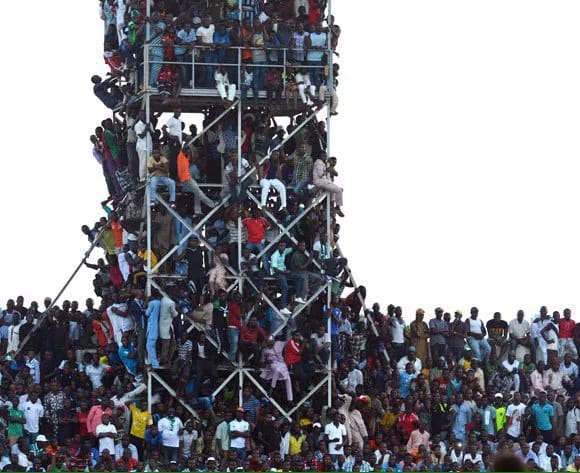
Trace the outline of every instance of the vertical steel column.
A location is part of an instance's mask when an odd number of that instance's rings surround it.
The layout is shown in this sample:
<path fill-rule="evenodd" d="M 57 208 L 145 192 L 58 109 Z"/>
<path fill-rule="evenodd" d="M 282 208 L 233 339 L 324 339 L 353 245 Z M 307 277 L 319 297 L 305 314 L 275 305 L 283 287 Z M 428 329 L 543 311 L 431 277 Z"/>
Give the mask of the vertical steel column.
<path fill-rule="evenodd" d="M 237 109 L 237 133 L 238 137 L 237 141 L 238 147 L 238 164 L 236 172 L 238 176 L 241 176 L 242 170 L 241 140 L 242 138 L 242 101 L 240 96 L 240 98 Z M 242 247 L 243 244 L 242 239 L 242 226 L 241 222 L 242 220 L 241 209 L 238 203 L 238 216 L 237 220 L 238 236 L 238 243 L 237 247 L 238 259 L 238 265 L 235 269 L 239 272 L 241 267 Z M 241 78 L 241 49 L 238 49 L 238 74 Z M 242 293 L 243 285 L 240 279 L 238 290 Z M 242 183 L 240 180 L 239 184 L 241 191 Z M 241 3 L 240 5 L 240 18 L 241 16 Z"/>
<path fill-rule="evenodd" d="M 147 391 L 148 411 L 152 413 L 152 378 L 151 373 L 149 370 L 147 373 Z"/>
<path fill-rule="evenodd" d="M 242 368 L 238 368 L 238 379 L 239 383 L 238 390 L 238 406 L 241 407 L 243 403 L 243 396 L 244 376 L 244 372 Z"/>
<path fill-rule="evenodd" d="M 327 59 L 329 68 L 327 90 L 330 91 L 330 100 L 327 109 L 327 116 L 326 120 L 327 128 L 327 158 L 330 154 L 331 110 L 332 96 L 333 68 L 333 57 L 330 27 L 327 37 Z M 332 377 L 333 359 L 332 342 L 331 342 L 328 366 L 327 403 L 327 407 L 332 406 Z M 331 252 L 330 244 L 331 218 L 331 194 L 327 192 L 326 206 L 327 228 L 327 237 L 329 248 Z M 327 307 L 330 308 L 332 297 L 332 282 L 328 286 L 327 301 Z M 331 337 L 331 318 L 332 314 L 330 312 L 327 323 L 327 328 L 329 336 Z M 328 19 L 332 14 L 332 0 L 328 0 Z"/>
<path fill-rule="evenodd" d="M 147 276 L 146 285 L 146 296 L 148 299 L 151 295 L 152 272 L 151 274 L 151 256 L 152 252 L 151 245 L 151 209 L 149 193 L 149 172 L 147 168 L 144 192 L 144 199 L 146 206 L 146 227 L 147 237 L 146 272 Z M 150 38 L 150 23 L 146 24 L 146 37 L 144 55 L 144 76 L 143 90 L 147 91 L 149 86 L 149 75 L 150 71 L 149 60 L 149 47 L 147 43 Z M 145 97 L 146 143 L 149 143 L 147 137 L 150 130 L 150 119 L 151 115 L 150 100 L 150 94 L 146 92 Z M 152 413 L 152 380 L 151 371 L 147 372 L 147 395 L 148 411 Z M 149 19 L 151 12 L 151 0 L 146 0 L 146 14 Z M 151 155 L 152 151 L 147 144 L 147 151 L 146 160 Z"/>

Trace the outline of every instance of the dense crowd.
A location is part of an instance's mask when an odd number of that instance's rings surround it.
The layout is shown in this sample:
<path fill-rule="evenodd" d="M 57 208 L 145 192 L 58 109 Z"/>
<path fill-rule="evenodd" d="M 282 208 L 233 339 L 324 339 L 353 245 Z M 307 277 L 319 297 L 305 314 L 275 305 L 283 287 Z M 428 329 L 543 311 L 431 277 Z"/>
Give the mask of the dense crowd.
<path fill-rule="evenodd" d="M 328 91 L 328 51 L 335 50 L 341 29 L 325 14 L 325 0 L 261 0 L 155 1 L 147 18 L 144 0 L 101 0 L 100 5 L 105 27 L 105 60 L 111 70 L 108 80 L 93 76 L 94 93 L 113 113 L 91 135 L 94 157 L 102 168 L 110 197 L 101 203 L 105 216 L 81 231 L 103 256 L 85 265 L 94 271 L 94 300 L 53 303 L 49 298 L 26 307 L 23 296 L 7 302 L 0 315 L 0 469 L 8 471 L 493 471 L 494 458 L 509 453 L 532 471 L 580 471 L 578 349 L 580 330 L 568 309 L 550 314 L 544 306 L 530 319 L 521 311 L 508 324 L 498 312 L 483 323 L 475 306 L 465 320 L 461 311 L 436 310 L 427 323 L 421 308 L 409 324 L 399 307 L 389 305 L 384 314 L 377 303 L 367 310 L 365 287 L 355 285 L 338 245 L 343 190 L 334 181 L 338 177 L 336 157 L 329 157 L 325 123 L 315 115 L 325 103 L 336 112 L 336 91 Z M 179 92 L 189 88 L 216 88 L 227 108 L 238 98 L 246 102 L 241 125 L 234 110 L 204 132 L 182 120 Z M 157 93 L 168 95 L 169 117 L 143 110 L 144 76 Z M 282 96 L 293 106 L 285 128 L 275 118 Z M 257 382 L 224 381 L 240 365 L 250 372 Z M 200 129 L 205 129 L 225 108 L 220 104 L 207 107 Z M 146 394 L 149 371 L 176 392 L 174 397 L 155 380 L 151 398 Z M 147 267 L 157 275 L 152 288 L 147 288 Z M 236 88 L 238 53 L 244 80 Z M 146 75 L 142 65 L 147 46 L 151 67 Z M 147 204 L 151 206 L 150 234 L 145 217 Z M 329 214 L 323 197 L 327 192 L 331 203 Z M 331 384 L 322 383 L 330 371 Z"/>
<path fill-rule="evenodd" d="M 98 76 L 93 77 L 95 95 L 109 108 L 115 110 L 129 108 L 142 98 L 141 86 L 149 87 L 166 96 L 168 101 L 175 100 L 183 89 L 216 89 L 220 97 L 228 104 L 234 101 L 237 92 L 244 103 L 250 91 L 254 101 L 266 97 L 268 106 L 280 106 L 283 93 L 288 104 L 294 103 L 296 109 L 298 98 L 305 107 L 324 102 L 326 93 L 330 95 L 332 112 L 336 112 L 338 99 L 336 95 L 338 64 L 330 70 L 329 52 L 336 50 L 341 28 L 334 23 L 334 17 L 325 15 L 326 0 L 214 0 L 210 1 L 186 0 L 162 0 L 154 1 L 148 17 L 145 0 L 100 0 L 102 18 L 104 22 L 104 58 L 110 77 L 104 81 Z M 143 64 L 146 59 L 149 66 L 146 71 Z"/>

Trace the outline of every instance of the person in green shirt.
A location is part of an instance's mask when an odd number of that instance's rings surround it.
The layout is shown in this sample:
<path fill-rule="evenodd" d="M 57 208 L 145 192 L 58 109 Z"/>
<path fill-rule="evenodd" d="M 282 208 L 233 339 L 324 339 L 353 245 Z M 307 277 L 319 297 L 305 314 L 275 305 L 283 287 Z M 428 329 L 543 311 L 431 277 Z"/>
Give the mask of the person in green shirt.
<path fill-rule="evenodd" d="M 27 422 L 23 410 L 18 409 L 19 403 L 19 397 L 15 397 L 11 400 L 12 404 L 12 408 L 8 408 L 8 425 L 7 434 L 9 439 L 10 447 L 17 443 L 19 437 L 23 437 L 23 425 Z"/>
<path fill-rule="evenodd" d="M 494 404 L 496 416 L 495 415 L 496 428 L 496 432 L 501 431 L 504 427 L 507 421 L 506 417 L 506 413 L 507 409 L 504 405 L 503 400 L 503 395 L 500 393 L 496 393 L 494 397 Z"/>

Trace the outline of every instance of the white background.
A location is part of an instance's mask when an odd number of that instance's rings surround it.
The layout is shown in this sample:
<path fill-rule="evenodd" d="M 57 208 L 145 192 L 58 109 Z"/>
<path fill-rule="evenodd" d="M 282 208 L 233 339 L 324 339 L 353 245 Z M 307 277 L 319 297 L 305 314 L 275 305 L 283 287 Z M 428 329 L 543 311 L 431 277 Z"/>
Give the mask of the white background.
<path fill-rule="evenodd" d="M 578 189 L 580 109 L 580 4 L 576 1 L 369 1 L 333 0 L 334 13 L 343 33 L 340 42 L 340 114 L 332 123 L 331 154 L 338 156 L 340 179 L 345 188 L 345 217 L 342 221 L 341 243 L 358 281 L 369 289 L 368 300 L 401 305 L 408 319 L 418 306 L 429 312 L 438 304 L 451 311 L 478 305 L 485 316 L 498 309 L 508 321 L 520 307 L 532 314 L 543 303 L 551 310 L 576 307 L 578 292 L 579 193 Z M 0 31 L 3 65 L 0 77 L 3 105 L 1 133 L 3 170 L 0 198 L 2 203 L 0 305 L 22 293 L 29 300 L 56 294 L 89 246 L 79 226 L 93 223 L 101 214 L 99 203 L 107 194 L 102 174 L 92 156 L 88 137 L 108 112 L 92 94 L 90 75 L 105 72 L 102 56 L 102 23 L 98 18 L 97 1 L 63 0 L 57 4 L 34 0 L 22 21 L 8 21 Z M 92 294 L 92 271 L 83 269 L 65 296 L 82 301 Z"/>

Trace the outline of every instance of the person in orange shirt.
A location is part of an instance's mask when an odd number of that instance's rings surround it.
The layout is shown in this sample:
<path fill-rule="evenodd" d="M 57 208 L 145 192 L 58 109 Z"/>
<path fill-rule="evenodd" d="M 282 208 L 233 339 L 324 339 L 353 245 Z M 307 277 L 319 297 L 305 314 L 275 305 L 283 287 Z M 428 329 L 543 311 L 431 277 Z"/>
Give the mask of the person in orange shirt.
<path fill-rule="evenodd" d="M 112 232 L 115 246 L 115 253 L 118 254 L 122 251 L 123 247 L 123 229 L 116 213 L 113 212 L 111 215 L 111 219 L 110 228 Z"/>
<path fill-rule="evenodd" d="M 210 208 L 214 208 L 217 204 L 209 198 L 201 189 L 191 175 L 190 170 L 190 162 L 191 152 L 189 148 L 185 148 L 179 152 L 177 159 L 178 179 L 182 186 L 182 190 L 185 192 L 193 193 L 195 197 L 193 198 L 200 200 Z"/>

